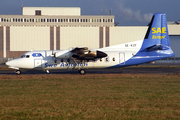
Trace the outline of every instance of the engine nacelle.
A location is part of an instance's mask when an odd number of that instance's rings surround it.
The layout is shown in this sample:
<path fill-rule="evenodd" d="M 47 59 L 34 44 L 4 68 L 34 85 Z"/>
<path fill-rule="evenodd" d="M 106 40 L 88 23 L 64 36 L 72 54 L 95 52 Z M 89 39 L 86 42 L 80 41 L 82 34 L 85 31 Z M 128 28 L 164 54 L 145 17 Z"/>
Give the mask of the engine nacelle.
<path fill-rule="evenodd" d="M 102 58 L 107 56 L 107 54 L 103 52 L 97 50 L 95 51 L 90 51 L 86 53 L 78 55 L 72 55 L 72 57 L 73 57 L 80 60 L 93 60 L 97 58 Z"/>
<path fill-rule="evenodd" d="M 57 58 L 62 59 L 66 59 L 71 58 L 72 54 L 69 50 L 65 50 L 58 52 L 54 54 L 54 57 Z"/>

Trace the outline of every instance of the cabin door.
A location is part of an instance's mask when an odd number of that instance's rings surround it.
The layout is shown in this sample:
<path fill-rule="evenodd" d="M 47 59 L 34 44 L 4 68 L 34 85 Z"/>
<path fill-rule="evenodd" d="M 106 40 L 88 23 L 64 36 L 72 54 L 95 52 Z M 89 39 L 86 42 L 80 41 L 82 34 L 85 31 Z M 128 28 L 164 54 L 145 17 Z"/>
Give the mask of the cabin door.
<path fill-rule="evenodd" d="M 125 63 L 125 53 L 119 53 L 119 63 L 120 65 L 124 65 Z"/>
<path fill-rule="evenodd" d="M 35 59 L 34 62 L 34 67 L 37 68 L 41 68 L 42 66 L 42 60 L 40 59 Z"/>

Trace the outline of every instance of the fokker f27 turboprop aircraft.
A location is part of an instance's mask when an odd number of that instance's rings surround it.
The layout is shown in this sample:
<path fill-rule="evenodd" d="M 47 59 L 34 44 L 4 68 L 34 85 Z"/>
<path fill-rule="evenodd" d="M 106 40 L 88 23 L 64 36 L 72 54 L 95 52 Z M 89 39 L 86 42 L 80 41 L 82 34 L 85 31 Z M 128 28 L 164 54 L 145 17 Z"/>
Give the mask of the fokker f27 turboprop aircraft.
<path fill-rule="evenodd" d="M 153 15 L 151 22 L 144 38 L 144 40 L 139 40 L 139 41 L 122 44 L 108 47 L 97 49 L 89 49 L 86 47 L 79 48 L 75 48 L 70 50 L 56 50 L 32 51 L 24 53 L 21 57 L 7 62 L 5 63 L 11 68 L 16 69 L 16 73 L 19 74 L 21 73 L 20 69 L 27 69 L 46 70 L 49 74 L 49 70 L 56 69 L 78 69 L 80 74 L 85 74 L 85 69 L 96 68 L 113 68 L 131 66 L 149 62 L 169 57 L 174 56 L 174 54 L 170 46 L 168 31 L 166 17 L 166 15 L 161 13 L 157 13 Z"/>

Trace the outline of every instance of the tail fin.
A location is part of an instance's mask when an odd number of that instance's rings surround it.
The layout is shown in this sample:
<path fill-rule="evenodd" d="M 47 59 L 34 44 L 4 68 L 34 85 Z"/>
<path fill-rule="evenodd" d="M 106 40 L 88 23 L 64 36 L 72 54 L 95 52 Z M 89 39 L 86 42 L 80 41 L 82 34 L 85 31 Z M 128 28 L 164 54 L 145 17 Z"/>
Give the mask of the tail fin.
<path fill-rule="evenodd" d="M 169 36 L 168 31 L 166 17 L 166 15 L 162 13 L 155 13 L 157 14 L 153 14 L 155 15 L 153 16 L 148 29 L 146 34 L 140 51 L 146 51 L 161 50 L 165 50 L 170 48 Z"/>

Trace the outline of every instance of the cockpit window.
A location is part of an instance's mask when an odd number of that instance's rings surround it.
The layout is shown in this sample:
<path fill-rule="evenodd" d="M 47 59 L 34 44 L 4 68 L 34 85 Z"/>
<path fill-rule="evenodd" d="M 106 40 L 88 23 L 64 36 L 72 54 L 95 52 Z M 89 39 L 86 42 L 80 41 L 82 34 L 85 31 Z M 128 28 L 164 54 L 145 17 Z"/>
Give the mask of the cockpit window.
<path fill-rule="evenodd" d="M 26 55 L 26 58 L 29 58 L 30 56 L 31 55 Z"/>
<path fill-rule="evenodd" d="M 21 58 L 29 58 L 31 56 L 29 55 L 22 55 Z"/>

